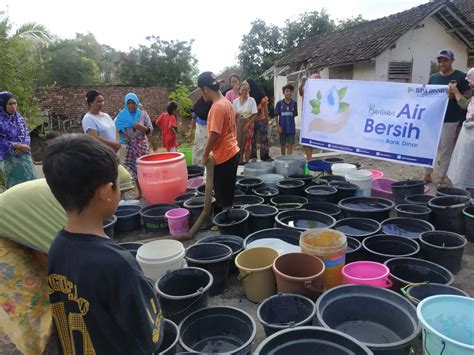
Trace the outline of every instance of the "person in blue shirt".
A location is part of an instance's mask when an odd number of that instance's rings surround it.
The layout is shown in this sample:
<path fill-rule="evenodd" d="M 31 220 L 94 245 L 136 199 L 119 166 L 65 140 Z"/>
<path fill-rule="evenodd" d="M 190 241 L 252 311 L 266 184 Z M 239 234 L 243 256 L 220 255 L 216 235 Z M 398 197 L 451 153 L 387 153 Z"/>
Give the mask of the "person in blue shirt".
<path fill-rule="evenodd" d="M 295 143 L 295 137 L 296 133 L 295 124 L 295 118 L 298 114 L 297 103 L 292 97 L 294 89 L 293 85 L 287 84 L 282 89 L 285 98 L 276 103 L 275 112 L 277 116 L 277 127 L 280 137 L 281 155 L 291 155 L 293 152 L 293 147 Z"/>

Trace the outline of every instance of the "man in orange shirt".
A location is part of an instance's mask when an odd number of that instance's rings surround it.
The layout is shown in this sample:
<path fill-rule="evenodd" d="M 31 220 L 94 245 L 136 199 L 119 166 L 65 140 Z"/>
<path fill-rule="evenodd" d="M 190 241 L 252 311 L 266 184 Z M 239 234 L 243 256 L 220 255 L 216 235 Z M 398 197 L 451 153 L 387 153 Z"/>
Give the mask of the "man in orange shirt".
<path fill-rule="evenodd" d="M 236 136 L 236 125 L 235 114 L 232 104 L 221 94 L 216 76 L 211 72 L 202 72 L 198 78 L 198 86 L 202 92 L 204 100 L 212 102 L 212 105 L 208 115 L 208 141 L 203 154 L 203 164 L 207 163 L 211 151 L 215 161 L 214 176 L 214 190 L 216 201 L 216 212 L 233 207 L 234 193 L 237 169 L 239 160 L 239 149 Z"/>

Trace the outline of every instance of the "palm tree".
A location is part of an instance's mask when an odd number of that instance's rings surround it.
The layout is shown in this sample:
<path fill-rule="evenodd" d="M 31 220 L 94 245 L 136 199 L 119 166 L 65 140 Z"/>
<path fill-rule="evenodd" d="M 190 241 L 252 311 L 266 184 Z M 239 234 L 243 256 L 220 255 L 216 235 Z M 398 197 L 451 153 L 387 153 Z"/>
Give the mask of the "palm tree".
<path fill-rule="evenodd" d="M 17 29 L 13 37 L 17 37 L 25 39 L 37 44 L 48 45 L 53 41 L 52 37 L 49 32 L 45 26 L 34 22 L 30 22 L 24 24 Z"/>

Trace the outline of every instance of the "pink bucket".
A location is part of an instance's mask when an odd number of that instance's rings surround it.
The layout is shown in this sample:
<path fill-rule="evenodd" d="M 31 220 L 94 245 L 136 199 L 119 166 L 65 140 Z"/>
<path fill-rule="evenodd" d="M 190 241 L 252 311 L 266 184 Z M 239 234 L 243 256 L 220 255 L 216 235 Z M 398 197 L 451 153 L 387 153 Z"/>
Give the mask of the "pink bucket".
<path fill-rule="evenodd" d="M 380 263 L 368 261 L 360 261 L 347 264 L 342 269 L 343 280 L 345 284 L 361 284 L 383 288 L 389 288 L 392 286 L 392 282 L 388 278 L 390 271 L 388 267 Z"/>
<path fill-rule="evenodd" d="M 372 180 L 374 180 L 382 178 L 384 175 L 384 173 L 382 171 L 373 169 L 366 169 L 372 173 Z"/>
<path fill-rule="evenodd" d="M 165 218 L 167 219 L 170 233 L 172 235 L 179 235 L 187 233 L 189 230 L 189 226 L 188 222 L 189 218 L 189 214 L 190 214 L 188 210 L 184 208 L 179 208 L 170 210 L 165 213 Z"/>

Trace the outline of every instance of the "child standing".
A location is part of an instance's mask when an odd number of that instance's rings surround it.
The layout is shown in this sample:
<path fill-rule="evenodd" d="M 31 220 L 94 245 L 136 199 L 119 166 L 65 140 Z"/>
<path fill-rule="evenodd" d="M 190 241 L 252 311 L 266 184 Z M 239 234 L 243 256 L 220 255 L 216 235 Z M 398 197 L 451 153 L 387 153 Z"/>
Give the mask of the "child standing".
<path fill-rule="evenodd" d="M 293 152 L 293 146 L 295 143 L 295 136 L 296 132 L 295 125 L 295 118 L 298 114 L 296 101 L 292 99 L 294 88 L 290 83 L 281 88 L 284 95 L 284 98 L 276 104 L 275 113 L 277 116 L 277 127 L 280 137 L 281 155 L 286 155 L 287 152 L 290 156 Z"/>
<path fill-rule="evenodd" d="M 170 102 L 167 106 L 167 112 L 162 114 L 158 117 L 156 121 L 156 125 L 161 129 L 162 135 L 162 143 L 163 147 L 167 149 L 168 152 L 175 152 L 177 148 L 176 136 L 177 134 L 177 121 L 176 116 L 178 105 L 174 102 Z"/>
<path fill-rule="evenodd" d="M 132 255 L 104 234 L 103 221 L 113 215 L 118 205 L 120 194 L 118 174 L 118 158 L 112 150 L 97 140 L 86 135 L 65 135 L 55 139 L 48 147 L 43 167 L 46 180 L 53 194 L 65 210 L 67 218 L 66 226 L 58 233 L 49 250 L 47 272 L 48 290 L 53 319 L 64 354 L 149 354 L 158 351 L 162 337 L 162 314 L 152 285 L 146 278 Z"/>

